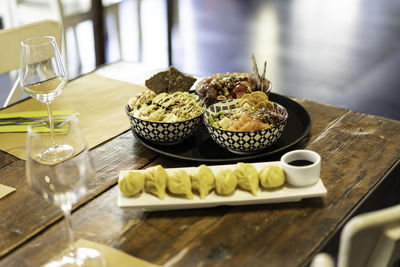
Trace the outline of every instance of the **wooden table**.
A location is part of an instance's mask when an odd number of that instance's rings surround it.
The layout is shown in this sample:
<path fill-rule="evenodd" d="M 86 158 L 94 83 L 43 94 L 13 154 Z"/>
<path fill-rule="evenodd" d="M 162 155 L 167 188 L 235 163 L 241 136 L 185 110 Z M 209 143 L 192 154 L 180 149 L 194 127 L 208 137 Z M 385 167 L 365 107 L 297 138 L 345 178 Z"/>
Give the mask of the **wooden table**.
<path fill-rule="evenodd" d="M 76 205 L 72 218 L 76 237 L 95 241 L 119 249 L 137 257 L 156 264 L 178 266 L 297 266 L 306 265 L 315 253 L 323 247 L 374 190 L 381 186 L 391 168 L 400 161 L 400 122 L 306 100 L 294 98 L 308 110 L 312 117 L 312 129 L 309 138 L 300 143 L 298 147 L 314 150 L 322 156 L 322 179 L 328 191 L 327 197 L 306 199 L 301 202 L 231 207 L 224 206 L 215 208 L 154 212 L 146 212 L 117 206 L 117 176 L 120 169 L 139 169 L 158 164 L 168 167 L 193 166 L 193 163 L 175 160 L 161 156 L 141 145 L 129 131 L 91 150 L 91 154 L 95 160 L 97 176 L 91 183 L 88 196 Z M 62 215 L 58 208 L 45 202 L 30 189 L 25 179 L 24 161 L 0 151 L 0 182 L 17 188 L 16 192 L 0 200 L 0 266 L 36 266 L 43 263 L 67 246 Z M 399 182 L 396 187 L 388 189 L 385 194 L 398 194 Z M 276 158 L 260 158 L 259 161 L 275 160 Z"/>

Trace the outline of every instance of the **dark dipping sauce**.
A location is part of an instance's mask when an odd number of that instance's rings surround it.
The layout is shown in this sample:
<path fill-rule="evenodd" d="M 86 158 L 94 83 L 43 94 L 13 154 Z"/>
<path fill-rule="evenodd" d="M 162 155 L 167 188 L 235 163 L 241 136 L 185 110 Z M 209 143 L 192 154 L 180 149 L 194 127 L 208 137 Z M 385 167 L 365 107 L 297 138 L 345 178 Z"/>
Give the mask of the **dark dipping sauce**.
<path fill-rule="evenodd" d="M 292 161 L 288 163 L 289 165 L 298 166 L 306 166 L 311 165 L 315 162 L 313 162 L 306 160 L 296 160 Z"/>

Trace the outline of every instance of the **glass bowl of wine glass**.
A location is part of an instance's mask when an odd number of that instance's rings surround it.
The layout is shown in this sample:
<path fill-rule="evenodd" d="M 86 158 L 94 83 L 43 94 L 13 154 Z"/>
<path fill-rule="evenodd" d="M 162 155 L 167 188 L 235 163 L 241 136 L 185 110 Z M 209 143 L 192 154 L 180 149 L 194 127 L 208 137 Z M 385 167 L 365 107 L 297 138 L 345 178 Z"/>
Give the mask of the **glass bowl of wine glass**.
<path fill-rule="evenodd" d="M 73 152 L 73 148 L 67 144 L 60 143 L 60 140 L 56 140 L 54 132 L 54 122 L 52 114 L 51 104 L 56 97 L 61 93 L 67 83 L 68 79 L 63 65 L 58 47 L 54 37 L 50 36 L 37 36 L 21 41 L 21 53 L 19 73 L 19 77 L 21 88 L 30 96 L 47 105 L 52 142 L 46 150 L 44 150 L 40 156 L 43 160 L 56 162 L 61 159 L 69 157 Z"/>
<path fill-rule="evenodd" d="M 33 190 L 47 201 L 57 206 L 63 211 L 66 223 L 68 240 L 68 250 L 58 258 L 52 260 L 45 266 L 105 266 L 105 261 L 102 255 L 96 250 L 89 248 L 75 248 L 74 241 L 74 237 L 71 225 L 71 214 L 72 206 L 77 203 L 80 199 L 86 195 L 88 188 L 90 179 L 94 178 L 94 170 L 87 146 L 80 129 L 78 118 L 74 119 L 60 127 L 54 127 L 53 133 L 48 124 L 38 123 L 33 124 L 28 127 L 26 152 L 27 150 L 26 171 L 26 175 L 28 183 Z M 43 152 L 51 146 L 53 141 L 54 134 L 58 141 L 71 147 L 74 150 L 72 154 L 57 161 L 49 161 L 42 158 Z"/>

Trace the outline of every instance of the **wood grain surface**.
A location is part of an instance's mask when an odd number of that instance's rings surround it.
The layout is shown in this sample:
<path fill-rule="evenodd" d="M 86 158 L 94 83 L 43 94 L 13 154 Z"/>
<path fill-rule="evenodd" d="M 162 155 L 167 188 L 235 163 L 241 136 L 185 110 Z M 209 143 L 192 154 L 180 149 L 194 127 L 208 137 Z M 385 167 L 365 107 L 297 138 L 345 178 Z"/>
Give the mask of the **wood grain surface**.
<path fill-rule="evenodd" d="M 76 238 L 84 238 L 117 248 L 137 257 L 151 262 L 168 266 L 301 266 L 306 264 L 315 253 L 333 234 L 345 219 L 380 181 L 400 157 L 400 122 L 327 105 L 303 99 L 294 99 L 305 107 L 312 116 L 312 130 L 308 139 L 300 143 L 301 147 L 314 150 L 322 156 L 321 177 L 328 191 L 327 197 L 308 199 L 293 203 L 233 207 L 223 206 L 214 208 L 155 212 L 143 212 L 137 209 L 121 208 L 117 206 L 118 191 L 117 176 L 120 169 L 138 169 L 158 164 L 168 167 L 193 166 L 193 163 L 161 157 L 138 143 L 129 131 L 90 151 L 95 160 L 97 175 L 90 185 L 90 194 L 76 206 L 72 218 Z M 0 153 L 0 158 L 5 159 L 0 170 L 1 183 L 16 187 L 17 191 L 0 201 L 0 213 L 2 217 L 0 229 L 1 266 L 36 266 L 43 263 L 67 246 L 61 212 L 35 195 L 28 187 L 24 174 L 24 162 Z"/>

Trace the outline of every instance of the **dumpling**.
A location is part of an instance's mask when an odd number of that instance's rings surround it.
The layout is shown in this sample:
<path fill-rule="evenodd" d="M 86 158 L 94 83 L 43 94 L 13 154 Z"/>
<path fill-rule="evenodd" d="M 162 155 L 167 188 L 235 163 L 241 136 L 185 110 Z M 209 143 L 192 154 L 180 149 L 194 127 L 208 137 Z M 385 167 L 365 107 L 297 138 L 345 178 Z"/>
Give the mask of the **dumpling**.
<path fill-rule="evenodd" d="M 224 169 L 220 171 L 219 171 L 217 175 L 216 174 L 215 182 L 216 190 L 217 194 L 222 195 L 228 195 L 235 191 L 237 184 L 237 178 L 233 171 L 230 169 Z"/>
<path fill-rule="evenodd" d="M 193 199 L 193 194 L 191 190 L 192 185 L 191 184 L 191 180 L 189 175 L 183 170 L 179 170 L 168 176 L 167 181 L 167 187 L 170 192 L 176 194 L 181 195 L 185 195 L 188 199 Z"/>
<path fill-rule="evenodd" d="M 165 169 L 160 165 L 156 165 L 147 169 L 144 173 L 145 179 L 145 183 L 144 187 L 146 192 L 150 193 L 160 198 L 160 199 L 164 199 L 165 197 L 166 183 L 168 175 Z"/>
<path fill-rule="evenodd" d="M 201 199 L 204 199 L 209 193 L 213 188 L 215 183 L 215 176 L 211 169 L 207 166 L 203 164 L 199 166 L 191 176 L 192 184 L 192 188 L 198 191 Z"/>
<path fill-rule="evenodd" d="M 240 163 L 242 162 L 238 163 L 234 169 L 234 172 L 238 180 L 238 183 L 239 187 L 245 190 L 250 191 L 253 195 L 257 195 L 257 193 L 259 186 L 259 182 L 257 169 L 251 164 L 247 163 Z"/>
<path fill-rule="evenodd" d="M 121 193 L 126 196 L 133 196 L 142 191 L 144 184 L 145 178 L 143 172 L 135 170 L 124 170 L 119 173 L 119 176 L 118 185 Z"/>
<path fill-rule="evenodd" d="M 274 165 L 270 165 L 272 166 L 267 166 L 262 169 L 259 173 L 260 182 L 263 187 L 267 189 L 270 188 L 275 188 L 281 186 L 285 183 L 285 175 L 283 169 L 278 166 Z"/>

